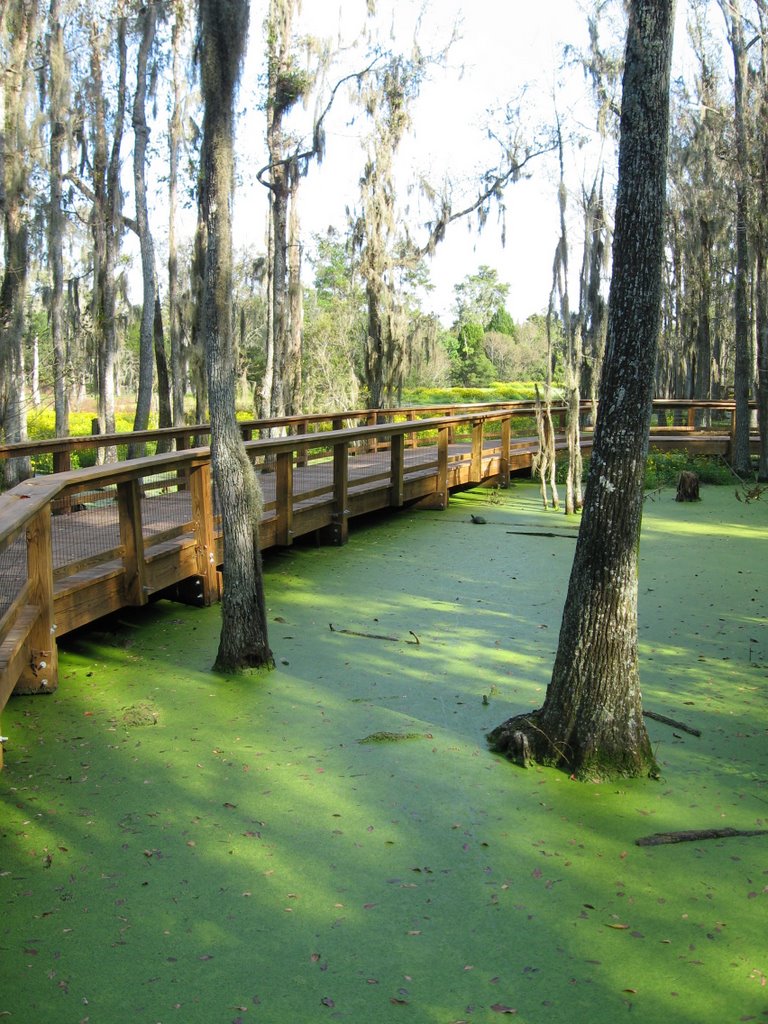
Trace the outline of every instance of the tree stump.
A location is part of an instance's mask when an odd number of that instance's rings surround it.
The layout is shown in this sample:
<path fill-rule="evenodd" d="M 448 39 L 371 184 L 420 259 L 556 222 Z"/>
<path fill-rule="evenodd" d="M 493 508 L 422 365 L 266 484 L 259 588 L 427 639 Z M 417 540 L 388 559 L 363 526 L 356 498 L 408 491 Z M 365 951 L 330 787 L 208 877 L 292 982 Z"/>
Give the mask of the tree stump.
<path fill-rule="evenodd" d="M 677 486 L 676 501 L 681 502 L 700 501 L 699 488 L 699 479 L 696 473 L 689 471 L 684 471 L 680 473 Z"/>

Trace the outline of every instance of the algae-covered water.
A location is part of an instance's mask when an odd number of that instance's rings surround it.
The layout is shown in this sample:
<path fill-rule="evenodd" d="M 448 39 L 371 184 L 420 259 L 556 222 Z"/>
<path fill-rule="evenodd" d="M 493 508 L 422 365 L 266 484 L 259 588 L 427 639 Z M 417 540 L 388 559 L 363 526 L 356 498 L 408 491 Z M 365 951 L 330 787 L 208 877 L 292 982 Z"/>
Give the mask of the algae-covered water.
<path fill-rule="evenodd" d="M 113 617 L 62 641 L 59 690 L 47 698 L 15 698 L 3 714 L 7 766 L 0 778 L 0 1017 L 25 1024 L 219 1024 L 409 1021 L 426 1024 L 496 1021 L 513 1015 L 526 1024 L 583 1024 L 621 1019 L 698 1024 L 768 1019 L 768 835 L 639 848 L 634 840 L 658 831 L 713 828 L 768 829 L 768 632 L 766 628 L 768 499 L 739 504 L 729 488 L 705 488 L 700 504 L 676 504 L 671 489 L 647 498 L 641 547 L 640 632 L 644 706 L 701 730 L 700 738 L 649 719 L 663 779 L 599 785 L 576 783 L 555 770 L 515 768 L 487 750 L 485 732 L 513 713 L 540 706 L 550 673 L 578 522 L 541 509 L 534 487 L 518 483 L 505 492 L 474 491 L 453 497 L 446 513 L 408 510 L 354 530 L 346 548 L 300 548 L 267 557 L 266 572 L 274 673 L 225 679 L 209 672 L 218 641 L 219 612 L 163 603 Z"/>

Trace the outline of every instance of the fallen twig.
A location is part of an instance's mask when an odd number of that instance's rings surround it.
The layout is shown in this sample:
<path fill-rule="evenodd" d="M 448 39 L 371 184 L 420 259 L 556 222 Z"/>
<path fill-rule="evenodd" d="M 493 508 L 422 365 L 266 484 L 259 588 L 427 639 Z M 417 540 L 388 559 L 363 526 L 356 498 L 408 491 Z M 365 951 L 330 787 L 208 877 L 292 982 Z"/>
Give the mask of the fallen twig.
<path fill-rule="evenodd" d="M 727 827 L 699 830 L 689 830 L 659 833 L 634 840 L 637 846 L 651 846 L 703 840 L 736 837 L 748 837 L 768 834 L 768 829 L 750 830 L 742 830 Z"/>
<path fill-rule="evenodd" d="M 332 623 L 329 623 L 329 627 L 332 632 L 366 638 L 411 644 L 420 645 L 420 638 L 410 629 L 409 634 L 414 638 L 411 640 L 402 638 L 395 636 L 369 633 L 342 628 L 335 628 Z"/>
<path fill-rule="evenodd" d="M 643 715 L 654 720 L 658 721 L 671 727 L 676 728 L 695 736 L 701 736 L 701 731 L 682 722 L 649 710 L 644 710 Z"/>
<path fill-rule="evenodd" d="M 566 533 L 558 533 L 546 531 L 507 530 L 506 533 L 510 535 L 522 535 L 540 537 L 550 538 L 577 539 L 577 533 L 570 534 Z"/>

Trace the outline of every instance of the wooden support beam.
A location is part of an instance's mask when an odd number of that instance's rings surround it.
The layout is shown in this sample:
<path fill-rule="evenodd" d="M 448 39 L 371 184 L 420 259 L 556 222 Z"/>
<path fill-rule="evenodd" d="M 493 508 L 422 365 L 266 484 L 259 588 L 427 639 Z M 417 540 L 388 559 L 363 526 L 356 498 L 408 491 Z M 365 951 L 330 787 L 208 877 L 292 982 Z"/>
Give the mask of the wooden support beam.
<path fill-rule="evenodd" d="M 345 441 L 334 444 L 333 461 L 333 498 L 334 509 L 331 527 L 332 544 L 343 545 L 348 541 L 349 517 L 349 444 Z"/>
<path fill-rule="evenodd" d="M 449 499 L 448 468 L 449 440 L 450 428 L 447 424 L 438 428 L 437 445 L 437 473 L 435 479 L 435 488 L 432 492 L 414 502 L 412 507 L 424 510 L 436 510 L 443 511 L 447 508 Z"/>
<path fill-rule="evenodd" d="M 189 485 L 191 493 L 192 514 L 196 543 L 197 564 L 202 590 L 202 602 L 206 607 L 218 599 L 218 579 L 214 527 L 212 480 L 210 462 L 192 468 L 189 478 Z"/>
<path fill-rule="evenodd" d="M 482 463 L 483 441 L 483 432 L 484 424 L 483 420 L 479 420 L 472 423 L 472 446 L 470 470 L 470 482 L 474 484 L 479 484 L 482 480 Z"/>
<path fill-rule="evenodd" d="M 501 439 L 500 443 L 501 447 L 499 479 L 499 486 L 505 488 L 509 486 L 510 474 L 511 420 L 511 416 L 504 416 L 501 422 Z"/>
<path fill-rule="evenodd" d="M 55 636 L 53 567 L 51 536 L 51 515 L 49 505 L 35 515 L 27 524 L 27 565 L 30 588 L 30 606 L 37 610 L 26 638 L 26 648 L 27 656 L 14 690 L 17 693 L 50 693 L 58 687 L 58 656 Z"/>
<path fill-rule="evenodd" d="M 390 478 L 390 506 L 395 507 L 402 507 L 404 500 L 404 436 L 401 432 L 391 436 L 390 461 L 391 465 Z"/>
<path fill-rule="evenodd" d="M 276 484 L 277 519 L 276 534 L 277 544 L 283 546 L 291 546 L 293 537 L 293 451 L 277 453 L 275 470 Z"/>
<path fill-rule="evenodd" d="M 53 456 L 53 472 L 57 473 L 68 472 L 71 468 L 71 454 L 70 450 L 65 450 L 63 451 L 54 451 Z"/>
<path fill-rule="evenodd" d="M 147 603 L 148 597 L 146 589 L 143 528 L 142 524 L 140 479 L 135 478 L 117 484 L 117 490 L 120 538 L 123 546 L 123 587 L 126 605 L 140 606 Z"/>

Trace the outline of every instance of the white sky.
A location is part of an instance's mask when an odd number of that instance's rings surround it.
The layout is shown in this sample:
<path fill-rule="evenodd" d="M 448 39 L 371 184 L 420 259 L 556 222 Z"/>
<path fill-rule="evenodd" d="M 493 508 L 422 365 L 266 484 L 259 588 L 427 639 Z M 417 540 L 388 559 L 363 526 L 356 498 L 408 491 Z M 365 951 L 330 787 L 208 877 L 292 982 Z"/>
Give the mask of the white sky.
<path fill-rule="evenodd" d="M 563 43 L 586 46 L 586 17 L 578 0 L 433 0 L 425 9 L 419 0 L 377 0 L 379 42 L 407 49 L 419 14 L 423 9 L 419 38 L 423 50 L 441 50 L 457 23 L 460 37 L 450 50 L 446 68 L 434 68 L 414 110 L 414 134 L 399 156 L 403 188 L 421 172 L 438 185 L 445 175 L 465 185 L 467 202 L 454 204 L 455 208 L 469 204 L 477 193 L 478 171 L 491 167 L 499 149 L 487 140 L 488 109 L 502 107 L 526 89 L 524 108 L 532 137 L 534 123 L 552 123 L 555 101 L 566 129 L 578 125 L 594 139 L 594 115 L 588 86 L 579 70 L 561 74 Z M 500 280 L 510 285 L 507 308 L 518 322 L 547 308 L 553 257 L 558 238 L 557 169 L 553 156 L 536 159 L 530 166 L 532 177 L 506 187 L 506 246 L 501 245 L 501 229 L 494 212 L 480 235 L 472 218 L 452 224 L 429 264 L 434 290 L 425 297 L 424 308 L 438 314 L 447 327 L 453 320 L 454 286 L 484 263 L 497 270 Z M 236 245 L 264 253 L 267 205 L 265 188 L 256 181 L 256 171 L 266 163 L 265 125 L 259 76 L 263 68 L 266 0 L 252 0 L 248 54 L 240 92 L 240 116 L 237 145 Z M 347 233 L 346 207 L 354 208 L 359 202 L 359 181 L 365 156 L 361 141 L 370 127 L 360 114 L 352 125 L 352 106 L 338 99 L 326 123 L 327 151 L 323 165 L 313 164 L 301 187 L 301 217 L 304 240 L 333 226 L 342 234 Z M 351 50 L 368 25 L 365 0 L 305 0 L 295 29 L 302 34 L 337 37 L 349 47 L 330 83 L 363 64 L 362 48 Z M 566 170 L 569 188 L 578 196 L 582 180 L 592 180 L 595 150 L 589 145 L 568 151 Z M 571 203 L 571 271 L 578 273 L 581 244 L 577 204 Z M 685 0 L 678 0 L 678 47 L 684 36 Z M 417 242 L 421 237 L 416 226 L 427 218 L 412 213 L 409 224 Z M 311 281 L 312 267 L 304 261 L 305 282 Z M 311 111 L 303 115 L 310 126 Z M 398 39 L 389 39 L 393 27 Z"/>
<path fill-rule="evenodd" d="M 445 174 L 468 183 L 467 199 L 474 198 L 478 170 L 491 165 L 498 151 L 486 139 L 487 110 L 512 101 L 526 84 L 530 120 L 552 121 L 552 96 L 564 40 L 585 44 L 586 20 L 576 0 L 434 0 L 423 17 L 419 38 L 423 50 L 439 49 L 449 40 L 453 23 L 459 24 L 460 39 L 450 48 L 446 69 L 435 68 L 424 86 L 414 114 L 414 140 L 403 148 L 400 164 L 405 181 L 413 167 L 425 172 L 437 184 Z M 550 289 L 552 260 L 558 235 L 555 171 L 552 161 L 540 158 L 531 167 L 535 178 L 510 185 L 506 191 L 506 247 L 501 246 L 501 228 L 494 213 L 479 235 L 471 218 L 452 225 L 429 265 L 434 288 L 425 301 L 425 307 L 439 314 L 447 326 L 451 321 L 455 285 L 484 263 L 496 268 L 502 281 L 511 284 L 507 307 L 517 321 L 546 308 Z M 313 166 L 301 187 L 301 215 L 304 232 L 324 232 L 330 224 L 344 234 L 346 226 L 345 207 L 358 203 L 358 184 L 364 155 L 359 135 L 369 129 L 362 118 L 352 126 L 347 123 L 349 108 L 340 103 L 328 123 L 326 159 L 321 166 Z M 263 117 L 253 133 L 241 133 L 238 148 L 243 186 L 238 197 L 239 242 L 263 249 L 264 221 L 256 212 L 266 208 L 262 188 L 255 181 L 255 172 L 263 162 Z M 364 0 L 305 0 L 297 29 L 318 35 L 333 35 L 341 12 L 342 37 L 348 41 L 358 37 L 366 22 Z M 400 45 L 407 46 L 421 5 L 409 0 L 378 0 L 382 44 L 389 44 L 389 27 L 395 25 Z M 252 4 L 249 68 L 263 52 L 262 29 L 266 5 L 263 1 Z M 580 73 L 558 100 L 561 110 L 584 103 L 586 88 Z M 242 101 L 248 103 L 249 73 L 244 78 Z M 351 58 L 351 67 L 361 67 L 360 55 Z M 574 167 L 574 187 L 580 176 Z"/>

